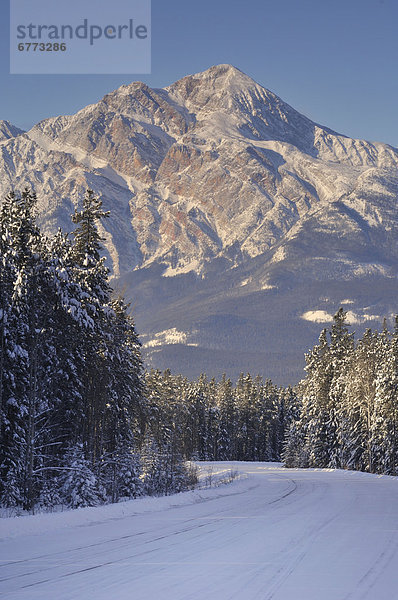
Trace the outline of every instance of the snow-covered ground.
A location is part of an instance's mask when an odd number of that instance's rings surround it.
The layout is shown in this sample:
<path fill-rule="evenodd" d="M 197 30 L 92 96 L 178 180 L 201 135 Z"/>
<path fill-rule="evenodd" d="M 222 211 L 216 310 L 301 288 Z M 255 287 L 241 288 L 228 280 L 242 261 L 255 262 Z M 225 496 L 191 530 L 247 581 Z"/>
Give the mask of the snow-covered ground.
<path fill-rule="evenodd" d="M 163 498 L 142 499 L 111 506 L 46 515 L 5 519 L 0 522 L 0 597 L 6 600 L 207 600 L 391 600 L 397 597 L 398 581 L 398 478 L 343 471 L 286 469 L 275 463 L 212 463 L 212 484 L 222 473 L 231 469 L 239 471 L 240 477 L 228 485 L 223 485 Z"/>

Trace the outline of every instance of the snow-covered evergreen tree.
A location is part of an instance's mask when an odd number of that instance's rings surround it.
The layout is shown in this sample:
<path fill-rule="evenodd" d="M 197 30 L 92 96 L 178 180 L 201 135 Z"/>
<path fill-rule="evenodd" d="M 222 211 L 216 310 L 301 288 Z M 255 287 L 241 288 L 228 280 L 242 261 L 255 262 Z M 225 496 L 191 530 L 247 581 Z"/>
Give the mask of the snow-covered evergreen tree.
<path fill-rule="evenodd" d="M 388 338 L 388 333 L 384 330 L 380 341 L 378 367 L 374 384 L 375 394 L 371 428 L 371 445 L 374 470 L 378 472 L 393 475 L 398 475 L 398 317 L 396 317 L 392 340 Z"/>
<path fill-rule="evenodd" d="M 340 376 L 341 399 L 339 421 L 340 425 L 339 440 L 341 448 L 342 466 L 349 468 L 374 472 L 375 467 L 374 462 L 372 442 L 372 426 L 374 415 L 376 384 L 376 377 L 381 365 L 379 359 L 379 335 L 368 329 L 358 343 L 349 363 L 347 363 L 345 371 Z"/>
<path fill-rule="evenodd" d="M 236 422 L 236 414 L 235 399 L 231 382 L 224 373 L 218 387 L 217 396 L 217 404 L 219 408 L 219 418 L 217 434 L 217 451 L 216 460 L 228 460 L 235 456 Z"/>
<path fill-rule="evenodd" d="M 70 508 L 77 508 L 101 505 L 105 500 L 105 491 L 98 477 L 93 470 L 89 462 L 85 457 L 83 446 L 79 444 L 70 449 L 66 457 L 66 462 L 62 479 L 62 494 L 65 501 Z"/>

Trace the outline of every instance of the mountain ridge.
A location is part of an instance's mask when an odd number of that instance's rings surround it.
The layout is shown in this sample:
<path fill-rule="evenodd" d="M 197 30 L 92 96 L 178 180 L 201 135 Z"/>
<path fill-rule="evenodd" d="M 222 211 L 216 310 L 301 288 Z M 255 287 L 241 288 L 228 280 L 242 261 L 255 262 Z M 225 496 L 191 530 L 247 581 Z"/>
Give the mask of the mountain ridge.
<path fill-rule="evenodd" d="M 2 155 L 0 166 L 2 196 L 12 188 L 32 187 L 39 195 L 40 220 L 46 230 L 71 229 L 70 216 L 88 186 L 101 196 L 112 217 L 100 226 L 115 284 L 126 290 L 136 307 L 137 323 L 153 365 L 160 364 L 162 351 L 166 356 L 217 351 L 217 372 L 223 371 L 221 353 L 234 352 L 232 372 L 238 370 L 239 340 L 227 331 L 239 321 L 239 335 L 256 328 L 254 348 L 263 356 L 263 370 L 276 368 L 265 348 L 271 344 L 281 354 L 283 345 L 269 319 L 283 320 L 301 338 L 295 342 L 295 366 L 286 368 L 296 380 L 300 369 L 298 357 L 304 346 L 313 342 L 316 320 L 308 321 L 308 315 L 330 314 L 342 299 L 350 299 L 350 290 L 368 288 L 369 302 L 364 301 L 363 291 L 353 299 L 353 320 L 358 326 L 393 314 L 398 255 L 395 241 L 397 233 L 398 150 L 387 144 L 352 139 L 310 120 L 232 65 L 218 65 L 197 74 L 189 75 L 163 89 L 152 89 L 139 81 L 125 85 L 72 115 L 47 118 L 29 130 L 0 140 Z M 376 301 L 372 310 L 366 310 L 373 298 L 375 282 L 390 291 Z M 305 285 L 319 289 L 312 298 L 305 295 Z M 203 313 L 191 293 L 192 288 L 203 301 Z M 152 320 L 143 313 L 150 303 Z M 343 298 L 334 294 L 344 284 Z M 254 316 L 248 302 L 258 307 Z M 284 310 L 278 314 L 278 297 Z M 182 361 L 171 358 L 171 367 Z M 190 307 L 196 306 L 190 323 Z"/>

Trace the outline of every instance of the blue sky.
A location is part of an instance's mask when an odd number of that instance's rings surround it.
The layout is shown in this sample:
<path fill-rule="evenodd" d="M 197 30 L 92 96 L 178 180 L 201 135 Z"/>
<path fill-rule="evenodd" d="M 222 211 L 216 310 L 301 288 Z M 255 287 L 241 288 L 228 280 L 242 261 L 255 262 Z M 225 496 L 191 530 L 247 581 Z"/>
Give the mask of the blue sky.
<path fill-rule="evenodd" d="M 60 114 L 70 114 L 90 103 L 98 101 L 103 95 L 121 85 L 139 79 L 154 87 L 162 87 L 188 74 L 203 70 L 217 63 L 231 63 L 277 94 L 298 110 L 318 122 L 350 136 L 386 142 L 398 147 L 398 120 L 397 116 L 398 94 L 398 2 L 394 0 L 247 0 L 152 0 L 152 75 L 142 75 L 9 75 L 9 17 L 7 0 L 0 0 L 0 117 L 27 129 L 40 119 Z M 103 0 L 91 0 L 97 14 Z"/>

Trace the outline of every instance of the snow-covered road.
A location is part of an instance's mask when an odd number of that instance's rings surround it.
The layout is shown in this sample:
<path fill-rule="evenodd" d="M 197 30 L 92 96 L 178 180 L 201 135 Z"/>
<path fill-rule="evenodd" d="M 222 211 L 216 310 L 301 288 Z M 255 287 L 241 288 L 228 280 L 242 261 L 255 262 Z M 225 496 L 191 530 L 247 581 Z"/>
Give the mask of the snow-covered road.
<path fill-rule="evenodd" d="M 231 467 L 240 471 L 243 477 L 230 484 L 166 498 L 143 499 L 117 505 L 50 515 L 1 520 L 0 525 L 0 597 L 6 600 L 187 600 L 393 600 L 398 597 L 398 478 L 339 471 L 286 469 L 269 463 L 213 463 L 213 472 Z"/>

